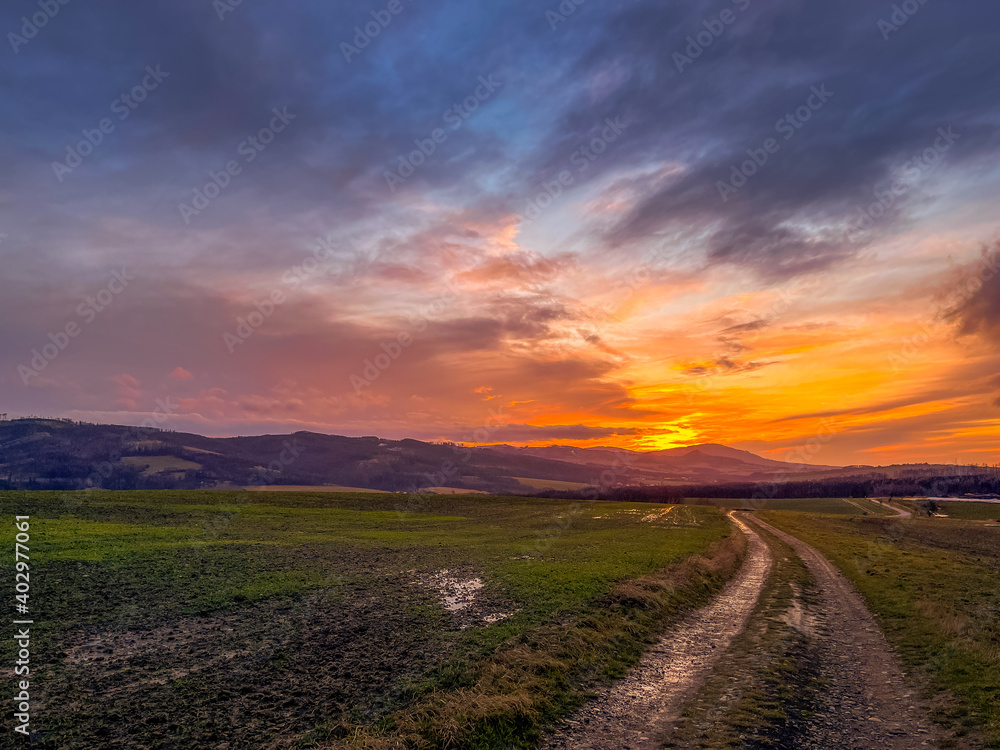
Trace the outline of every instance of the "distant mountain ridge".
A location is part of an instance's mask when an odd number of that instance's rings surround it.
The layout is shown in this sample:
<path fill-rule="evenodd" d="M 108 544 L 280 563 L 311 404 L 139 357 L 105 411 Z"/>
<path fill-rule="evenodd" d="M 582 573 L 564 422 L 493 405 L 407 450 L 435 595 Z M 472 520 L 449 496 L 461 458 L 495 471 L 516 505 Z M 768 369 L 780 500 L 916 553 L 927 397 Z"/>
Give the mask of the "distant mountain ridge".
<path fill-rule="evenodd" d="M 114 425 L 98 425 L 54 419 L 0 420 L 0 489 L 42 489 L 69 490 L 97 486 L 112 489 L 185 489 L 274 485 L 335 486 L 410 492 L 429 487 L 530 494 L 542 489 L 564 489 L 598 484 L 602 486 L 710 484 L 821 479 L 875 470 L 871 467 L 835 467 L 781 462 L 715 443 L 644 452 L 607 447 L 581 448 L 569 446 L 521 447 L 506 445 L 479 447 L 366 437 L 351 437 L 305 432 L 281 435 L 211 438 L 196 434 Z M 942 467 L 927 465 L 878 468 L 878 472 L 932 472 Z"/>
<path fill-rule="evenodd" d="M 609 447 L 578 448 L 571 446 L 519 447 L 506 445 L 489 446 L 491 449 L 511 455 L 529 455 L 537 457 L 556 459 L 573 463 L 586 464 L 596 462 L 610 463 L 627 455 L 630 464 L 638 468 L 676 473 L 699 467 L 714 469 L 724 474 L 754 473 L 764 469 L 775 471 L 837 471 L 843 467 L 784 462 L 762 457 L 750 452 L 719 444 L 700 444 L 691 446 L 649 451 L 634 451 Z"/>

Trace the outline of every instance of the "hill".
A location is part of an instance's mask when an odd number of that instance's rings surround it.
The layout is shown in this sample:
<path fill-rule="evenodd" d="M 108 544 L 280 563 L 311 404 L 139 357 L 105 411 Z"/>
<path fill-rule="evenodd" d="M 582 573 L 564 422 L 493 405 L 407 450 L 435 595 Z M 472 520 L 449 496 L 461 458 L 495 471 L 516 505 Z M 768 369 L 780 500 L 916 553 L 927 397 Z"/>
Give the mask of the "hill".
<path fill-rule="evenodd" d="M 530 494 L 546 488 L 557 490 L 596 484 L 603 487 L 725 484 L 737 482 L 763 483 L 824 479 L 881 472 L 889 476 L 932 474 L 942 468 L 929 465 L 882 468 L 821 466 L 777 461 L 723 445 L 709 444 L 647 452 L 610 448 L 579 448 L 567 446 L 523 447 L 503 445 L 475 448 L 453 444 L 297 432 L 292 434 L 215 438 L 166 430 L 32 418 L 0 421 L 0 488 L 70 490 L 96 486 L 111 489 L 184 489 L 282 485 L 355 487 L 387 491 L 415 491 L 422 488 L 457 489 Z"/>

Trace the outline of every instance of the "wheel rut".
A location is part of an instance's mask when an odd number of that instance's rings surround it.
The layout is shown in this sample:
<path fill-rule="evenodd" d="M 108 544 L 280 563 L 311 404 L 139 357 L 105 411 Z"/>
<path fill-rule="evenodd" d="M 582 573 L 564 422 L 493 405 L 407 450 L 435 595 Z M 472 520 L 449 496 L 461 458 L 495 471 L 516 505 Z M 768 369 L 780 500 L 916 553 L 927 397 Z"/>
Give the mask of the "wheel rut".
<path fill-rule="evenodd" d="M 905 676 L 898 658 L 890 647 L 874 617 L 853 585 L 815 548 L 755 517 L 751 522 L 787 543 L 807 566 L 821 593 L 821 603 L 814 614 L 819 624 L 816 635 L 822 657 L 822 674 L 827 681 L 820 708 L 796 739 L 793 747 L 797 750 L 872 750 L 910 750 L 938 746 L 941 733 L 929 718 L 927 709 Z"/>
<path fill-rule="evenodd" d="M 716 662 L 746 625 L 766 582 L 773 563 L 771 550 L 762 537 L 735 514 L 730 514 L 732 520 L 748 538 L 746 558 L 740 570 L 711 603 L 689 614 L 648 652 L 628 676 L 605 693 L 582 708 L 541 746 L 549 750 L 658 750 L 662 747 L 663 735 L 678 718 L 683 707 L 704 683 Z"/>

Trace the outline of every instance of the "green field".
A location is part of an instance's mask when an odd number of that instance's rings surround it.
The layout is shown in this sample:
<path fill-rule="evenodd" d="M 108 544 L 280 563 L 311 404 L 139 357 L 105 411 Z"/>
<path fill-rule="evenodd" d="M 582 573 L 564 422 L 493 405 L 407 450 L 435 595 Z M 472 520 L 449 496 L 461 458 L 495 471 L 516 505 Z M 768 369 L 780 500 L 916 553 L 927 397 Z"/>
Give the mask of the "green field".
<path fill-rule="evenodd" d="M 253 492 L 93 492 L 81 493 L 0 493 L 6 516 L 30 515 L 32 650 L 35 744 L 43 748 L 270 746 L 305 747 L 348 741 L 359 747 L 530 747 L 540 727 L 578 704 L 584 691 L 624 673 L 650 639 L 683 610 L 707 600 L 738 564 L 739 537 L 719 510 L 706 507 L 660 514 L 657 508 L 506 497 Z M 4 523 L 3 550 L 12 550 L 14 528 Z M 12 663 L 12 643 L 3 639 L 0 659 Z M 9 584 L 12 552 L 3 562 Z"/>
<path fill-rule="evenodd" d="M 796 499 L 770 498 L 742 500 L 738 499 L 718 499 L 688 498 L 684 503 L 691 504 L 703 504 L 721 508 L 740 508 L 760 510 L 777 510 L 838 515 L 869 515 L 878 516 L 882 515 L 893 516 L 894 512 L 866 499 L 849 499 L 833 498 L 811 499 Z"/>
<path fill-rule="evenodd" d="M 513 477 L 521 484 L 532 488 L 539 489 L 567 490 L 570 491 L 579 490 L 589 486 L 585 483 L 558 480 L 540 479 L 521 477 Z"/>
<path fill-rule="evenodd" d="M 249 486 L 242 488 L 248 491 L 280 492 L 313 493 L 319 492 L 336 493 L 364 493 L 387 494 L 380 490 L 334 485 L 259 485 L 255 486 Z"/>
<path fill-rule="evenodd" d="M 202 465 L 188 460 L 172 456 L 132 456 L 121 458 L 121 463 L 131 466 L 142 468 L 144 475 L 151 475 L 159 472 L 168 471 L 181 472 L 191 470 L 200 470 Z"/>
<path fill-rule="evenodd" d="M 855 517 L 849 518 L 766 510 L 760 518 L 809 543 L 825 555 L 858 587 L 911 674 L 936 700 L 938 719 L 962 735 L 968 732 L 983 732 L 987 747 L 1000 748 L 1000 546 L 1000 530 L 980 522 L 943 518 L 896 519 Z"/>
<path fill-rule="evenodd" d="M 938 503 L 939 513 L 946 514 L 949 518 L 986 521 L 1000 522 L 1000 503 L 965 502 L 961 501 L 946 501 Z"/>

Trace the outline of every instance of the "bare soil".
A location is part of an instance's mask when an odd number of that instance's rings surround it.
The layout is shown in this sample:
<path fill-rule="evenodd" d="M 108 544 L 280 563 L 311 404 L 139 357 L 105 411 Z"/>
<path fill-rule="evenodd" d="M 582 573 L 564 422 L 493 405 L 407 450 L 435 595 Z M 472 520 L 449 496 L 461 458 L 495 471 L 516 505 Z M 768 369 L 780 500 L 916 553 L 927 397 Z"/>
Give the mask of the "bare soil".
<path fill-rule="evenodd" d="M 374 722 L 407 699 L 408 686 L 448 660 L 454 644 L 428 634 L 459 629 L 436 605 L 433 596 L 399 576 L 377 589 L 369 581 L 344 583 L 332 602 L 326 590 L 304 596 L 297 601 L 277 600 L 208 615 L 157 619 L 118 630 L 99 626 L 78 628 L 64 635 L 59 661 L 46 666 L 44 686 L 37 709 L 64 743 L 41 741 L 38 746 L 83 749 L 139 747 L 155 750 L 195 747 L 277 747 L 321 724 Z M 51 726 L 58 715 L 64 726 Z"/>

